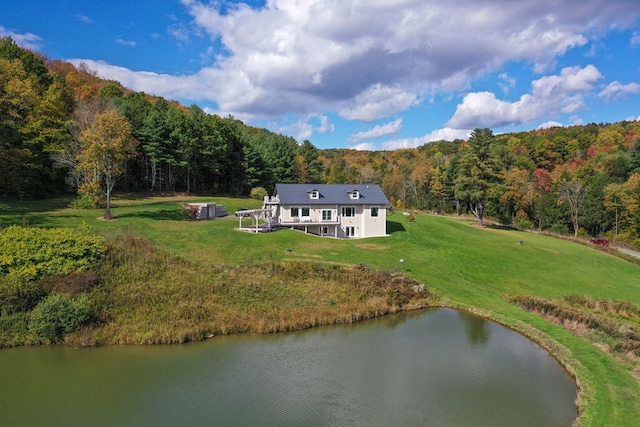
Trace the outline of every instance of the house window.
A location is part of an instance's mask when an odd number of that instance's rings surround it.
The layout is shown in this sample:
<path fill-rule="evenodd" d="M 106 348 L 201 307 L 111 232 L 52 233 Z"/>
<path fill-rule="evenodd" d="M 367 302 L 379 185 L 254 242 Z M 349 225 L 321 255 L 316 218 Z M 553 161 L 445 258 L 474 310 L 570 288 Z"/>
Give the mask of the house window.
<path fill-rule="evenodd" d="M 371 217 L 379 217 L 379 207 L 377 206 L 372 206 L 370 212 Z"/>
<path fill-rule="evenodd" d="M 310 198 L 313 199 L 319 199 L 319 191 L 315 190 L 312 190 L 310 193 Z"/>
<path fill-rule="evenodd" d="M 354 237 L 355 235 L 355 226 L 346 226 L 345 229 L 345 233 L 346 237 Z"/>
<path fill-rule="evenodd" d="M 342 216 L 345 217 L 355 217 L 355 207 L 342 207 Z"/>
<path fill-rule="evenodd" d="M 290 210 L 290 214 L 292 218 L 297 218 L 301 216 L 304 217 L 309 217 L 310 212 L 310 208 L 308 207 L 291 207 Z"/>
<path fill-rule="evenodd" d="M 358 190 L 353 190 L 350 194 L 350 198 L 353 199 L 359 199 L 359 194 Z"/>
<path fill-rule="evenodd" d="M 332 219 L 332 211 L 330 210 L 322 210 L 322 221 L 331 221 Z"/>

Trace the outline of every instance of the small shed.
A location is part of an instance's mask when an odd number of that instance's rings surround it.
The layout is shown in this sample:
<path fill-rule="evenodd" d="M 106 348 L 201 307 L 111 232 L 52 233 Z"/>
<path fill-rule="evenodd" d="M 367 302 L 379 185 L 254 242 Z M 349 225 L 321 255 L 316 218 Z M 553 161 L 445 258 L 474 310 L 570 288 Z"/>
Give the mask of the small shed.
<path fill-rule="evenodd" d="M 199 220 L 215 219 L 215 218 L 228 216 L 228 214 L 224 206 L 213 203 L 205 202 L 207 203 L 188 203 L 184 204 L 185 208 L 194 219 Z"/>

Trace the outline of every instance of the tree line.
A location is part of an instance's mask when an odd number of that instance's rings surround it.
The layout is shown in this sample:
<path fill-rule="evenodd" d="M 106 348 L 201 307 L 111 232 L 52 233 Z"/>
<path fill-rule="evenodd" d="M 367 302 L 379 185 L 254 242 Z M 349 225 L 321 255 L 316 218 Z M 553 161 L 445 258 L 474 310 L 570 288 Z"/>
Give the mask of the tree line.
<path fill-rule="evenodd" d="M 638 245 L 640 241 L 640 125 L 636 121 L 555 128 L 497 135 L 488 129 L 476 129 L 467 141 L 437 141 L 417 148 L 388 151 L 360 151 L 344 149 L 317 149 L 308 139 L 300 144 L 290 137 L 247 125 L 234 118 L 208 114 L 196 105 L 188 106 L 125 88 L 118 82 L 101 79 L 86 66 L 46 59 L 42 55 L 20 48 L 11 38 L 0 40 L 0 198 L 27 199 L 73 192 L 80 194 L 80 200 L 92 204 L 114 190 L 135 192 L 249 195 L 252 189 L 261 188 L 272 191 L 276 183 L 379 183 L 395 207 L 449 213 L 473 213 L 481 223 L 487 216 L 506 224 L 575 235 L 607 236 Z M 116 148 L 97 143 L 107 141 L 120 141 Z M 104 163 L 109 152 L 111 164 Z"/>
<path fill-rule="evenodd" d="M 308 140 L 299 145 L 293 138 L 248 126 L 230 116 L 225 118 L 208 114 L 196 105 L 186 107 L 177 103 L 124 88 L 119 82 L 103 80 L 85 66 L 76 67 L 69 63 L 56 60 L 48 60 L 39 54 L 22 49 L 10 38 L 0 39 L 0 146 L 3 154 L 0 158 L 0 198 L 34 198 L 74 191 L 95 192 L 95 185 L 103 176 L 97 176 L 95 167 L 85 155 L 96 139 L 99 123 L 105 126 L 104 115 L 111 115 L 120 131 L 130 135 L 136 143 L 136 152 L 126 157 L 123 172 L 115 188 L 124 191 L 178 192 L 238 195 L 248 194 L 253 187 L 274 188 L 276 182 L 319 181 L 323 179 L 318 161 L 318 150 Z"/>

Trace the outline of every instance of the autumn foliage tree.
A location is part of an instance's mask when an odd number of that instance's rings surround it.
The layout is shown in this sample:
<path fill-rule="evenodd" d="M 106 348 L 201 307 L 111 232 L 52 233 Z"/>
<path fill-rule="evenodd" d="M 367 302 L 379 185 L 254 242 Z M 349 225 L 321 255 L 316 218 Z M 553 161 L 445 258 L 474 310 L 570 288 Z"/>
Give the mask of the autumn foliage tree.
<path fill-rule="evenodd" d="M 115 110 L 109 110 L 96 117 L 95 121 L 91 127 L 82 132 L 80 139 L 82 146 L 78 159 L 78 168 L 88 178 L 86 182 L 104 186 L 106 198 L 106 208 L 105 219 L 111 219 L 111 194 L 117 180 L 125 173 L 126 161 L 136 156 L 138 143 L 131 134 L 131 127 L 126 118 Z M 86 187 L 81 187 L 80 191 L 87 191 Z"/>
<path fill-rule="evenodd" d="M 570 211 L 570 216 L 574 231 L 574 235 L 577 236 L 579 228 L 579 218 L 580 208 L 584 199 L 585 193 L 585 188 L 582 182 L 575 180 L 571 180 L 562 182 L 559 187 L 559 201 L 566 203 Z"/>

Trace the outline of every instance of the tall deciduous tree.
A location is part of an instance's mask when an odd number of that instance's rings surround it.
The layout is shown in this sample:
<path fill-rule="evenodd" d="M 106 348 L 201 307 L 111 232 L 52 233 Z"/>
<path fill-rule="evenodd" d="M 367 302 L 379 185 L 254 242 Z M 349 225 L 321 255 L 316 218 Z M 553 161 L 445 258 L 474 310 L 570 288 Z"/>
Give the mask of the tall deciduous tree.
<path fill-rule="evenodd" d="M 107 204 L 105 218 L 111 219 L 111 194 L 117 179 L 124 174 L 126 161 L 136 156 L 138 143 L 131 134 L 131 127 L 126 118 L 115 110 L 109 110 L 97 116 L 93 125 L 82 133 L 80 137 L 82 149 L 79 155 L 79 168 L 86 174 L 93 175 L 94 181 L 104 185 Z"/>
<path fill-rule="evenodd" d="M 579 228 L 579 213 L 581 205 L 585 195 L 585 188 L 581 181 L 570 180 L 572 181 L 568 181 L 562 182 L 559 187 L 559 197 L 560 201 L 565 202 L 569 208 L 575 236 L 577 236 Z"/>
<path fill-rule="evenodd" d="M 628 206 L 628 202 L 629 194 L 624 184 L 612 183 L 604 188 L 605 197 L 603 204 L 608 213 L 614 214 L 614 227 L 615 236 L 617 236 L 620 228 L 619 226 L 621 217 L 626 219 Z"/>

